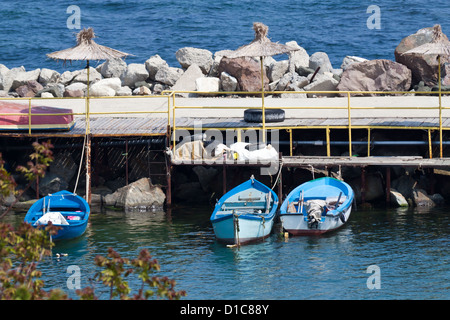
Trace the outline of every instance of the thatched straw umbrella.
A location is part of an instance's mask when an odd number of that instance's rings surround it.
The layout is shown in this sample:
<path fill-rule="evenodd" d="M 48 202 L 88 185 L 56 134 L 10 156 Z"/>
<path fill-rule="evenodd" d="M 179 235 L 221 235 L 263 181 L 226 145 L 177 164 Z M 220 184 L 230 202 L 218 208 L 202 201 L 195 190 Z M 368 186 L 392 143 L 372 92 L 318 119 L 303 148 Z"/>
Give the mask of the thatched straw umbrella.
<path fill-rule="evenodd" d="M 78 60 L 87 61 L 87 88 L 86 111 L 86 133 L 88 134 L 90 129 L 88 117 L 89 109 L 89 78 L 90 70 L 89 64 L 90 60 L 106 60 L 125 57 L 131 55 L 105 46 L 97 44 L 94 40 L 95 36 L 94 30 L 91 28 L 87 29 L 84 29 L 79 32 L 76 37 L 77 43 L 74 47 L 48 54 L 47 57 L 57 60 L 62 60 L 65 64 L 67 61 Z"/>
<path fill-rule="evenodd" d="M 90 170 L 90 144 L 89 106 L 89 93 L 90 81 L 89 77 L 90 73 L 90 68 L 89 64 L 90 60 L 107 60 L 129 56 L 129 54 L 97 44 L 93 39 L 95 38 L 95 34 L 92 28 L 84 29 L 79 32 L 76 37 L 77 43 L 74 47 L 59 51 L 47 54 L 48 57 L 57 60 L 62 60 L 65 64 L 67 61 L 78 60 L 83 60 L 87 61 L 87 86 L 86 109 L 86 133 L 85 137 L 86 151 L 86 199 L 90 205 L 91 201 Z"/>
<path fill-rule="evenodd" d="M 263 130 L 263 138 L 265 142 L 265 116 L 264 93 L 264 66 L 263 61 L 265 57 L 277 55 L 299 50 L 298 48 L 293 47 L 286 45 L 272 42 L 267 36 L 268 32 L 268 27 L 262 23 L 258 22 L 253 23 L 253 28 L 255 32 L 255 39 L 250 43 L 240 47 L 234 51 L 230 50 L 223 50 L 216 53 L 216 55 L 229 58 L 248 57 L 259 57 L 261 65 L 261 74 L 262 90 L 261 94 L 262 98 L 262 108 Z"/>
<path fill-rule="evenodd" d="M 433 28 L 432 40 L 428 43 L 422 45 L 407 51 L 402 54 L 421 54 L 425 55 L 428 54 L 437 55 L 438 63 L 438 75 L 439 97 L 439 106 L 440 146 L 440 156 L 443 157 L 442 138 L 442 114 L 441 91 L 441 56 L 450 56 L 450 42 L 447 38 L 443 33 L 440 25 L 435 25 Z"/>

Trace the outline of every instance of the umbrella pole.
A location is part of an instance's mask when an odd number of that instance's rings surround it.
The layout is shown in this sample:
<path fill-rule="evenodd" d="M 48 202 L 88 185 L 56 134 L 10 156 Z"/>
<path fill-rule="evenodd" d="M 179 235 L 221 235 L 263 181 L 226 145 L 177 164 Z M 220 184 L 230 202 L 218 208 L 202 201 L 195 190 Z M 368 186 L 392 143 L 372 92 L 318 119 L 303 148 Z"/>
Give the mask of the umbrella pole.
<path fill-rule="evenodd" d="M 91 202 L 91 162 L 90 164 L 91 158 L 91 139 L 90 135 L 89 112 L 89 92 L 90 82 L 89 84 L 90 78 L 90 71 L 89 60 L 87 60 L 87 86 L 86 109 L 86 136 L 87 140 L 86 147 L 86 200 L 90 206 Z"/>
<path fill-rule="evenodd" d="M 441 92 L 441 58 L 439 54 L 438 56 L 438 75 L 439 97 L 439 121 L 440 141 L 440 156 L 442 159 L 443 155 L 443 147 L 442 128 L 442 111 Z"/>
<path fill-rule="evenodd" d="M 261 69 L 261 77 L 262 89 L 261 93 L 262 97 L 262 115 L 263 129 L 262 133 L 263 137 L 263 143 L 267 142 L 266 141 L 265 119 L 265 113 L 264 94 L 264 73 L 263 56 L 260 57 Z"/>

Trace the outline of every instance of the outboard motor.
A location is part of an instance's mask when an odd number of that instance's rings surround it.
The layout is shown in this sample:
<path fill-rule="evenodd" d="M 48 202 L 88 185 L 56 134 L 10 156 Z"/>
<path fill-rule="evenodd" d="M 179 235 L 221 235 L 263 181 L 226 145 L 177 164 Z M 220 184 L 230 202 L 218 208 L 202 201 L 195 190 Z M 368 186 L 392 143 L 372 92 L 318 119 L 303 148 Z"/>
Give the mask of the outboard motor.
<path fill-rule="evenodd" d="M 318 200 L 314 200 L 312 201 L 308 201 L 307 205 L 308 207 L 307 213 L 308 227 L 311 229 L 317 229 L 320 221 L 321 221 L 321 216 L 323 211 L 326 204 L 326 202 L 324 201 Z"/>

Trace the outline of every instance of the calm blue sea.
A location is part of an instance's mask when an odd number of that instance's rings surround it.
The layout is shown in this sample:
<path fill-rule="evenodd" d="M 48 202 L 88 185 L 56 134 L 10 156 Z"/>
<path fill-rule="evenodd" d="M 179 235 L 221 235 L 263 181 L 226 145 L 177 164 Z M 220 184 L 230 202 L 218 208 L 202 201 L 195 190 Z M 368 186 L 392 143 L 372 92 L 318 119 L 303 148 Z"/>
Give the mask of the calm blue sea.
<path fill-rule="evenodd" d="M 76 29 L 67 29 L 67 20 L 73 15 L 66 10 L 71 4 L 80 8 L 80 27 L 93 27 L 98 37 L 96 42 L 135 55 L 126 61 L 130 63 L 142 63 L 154 54 L 158 54 L 172 66 L 179 67 L 174 53 L 181 47 L 189 46 L 207 49 L 213 52 L 225 49 L 234 49 L 253 40 L 252 22 L 259 21 L 269 25 L 269 35 L 272 41 L 284 43 L 295 39 L 310 54 L 319 51 L 327 51 L 334 67 L 339 68 L 345 55 L 354 55 L 372 59 L 381 58 L 394 59 L 394 51 L 401 39 L 425 27 L 441 24 L 444 32 L 450 34 L 450 2 L 446 0 L 427 1 L 411 0 L 370 0 L 320 0 L 281 0 L 277 1 L 263 0 L 102 0 L 63 1 L 59 0 L 23 1 L 2 0 L 0 6 L 0 62 L 10 68 L 24 65 L 27 70 L 45 67 L 62 71 L 82 68 L 85 64 L 75 61 L 72 66 L 64 66 L 46 58 L 47 53 L 74 46 Z M 374 12 L 367 9 L 374 5 L 379 8 L 380 19 L 379 29 L 368 29 L 367 24 Z"/>

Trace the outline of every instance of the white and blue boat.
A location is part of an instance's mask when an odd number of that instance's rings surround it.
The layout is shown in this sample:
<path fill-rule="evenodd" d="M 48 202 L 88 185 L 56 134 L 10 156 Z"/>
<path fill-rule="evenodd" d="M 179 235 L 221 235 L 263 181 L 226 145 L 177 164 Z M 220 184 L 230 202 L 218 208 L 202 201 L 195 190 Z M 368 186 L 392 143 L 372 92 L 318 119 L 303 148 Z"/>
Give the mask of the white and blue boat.
<path fill-rule="evenodd" d="M 354 192 L 348 184 L 342 181 L 333 178 L 325 177 L 303 183 L 291 191 L 281 206 L 280 211 L 280 219 L 283 229 L 290 234 L 295 236 L 300 235 L 317 235 L 334 230 L 344 225 L 348 220 L 351 213 L 354 196 Z"/>
<path fill-rule="evenodd" d="M 86 230 L 90 214 L 90 206 L 83 198 L 71 192 L 63 190 L 53 194 L 48 195 L 40 199 L 33 204 L 28 211 L 24 219 L 24 221 L 35 227 L 43 226 L 43 227 L 47 226 L 50 222 L 54 225 L 60 227 L 57 234 L 52 236 L 52 240 L 64 240 L 76 238 L 82 235 Z"/>
<path fill-rule="evenodd" d="M 222 197 L 217 203 L 210 219 L 214 230 L 215 235 L 218 241 L 231 245 L 241 246 L 240 245 L 263 240 L 270 235 L 278 207 L 278 197 L 274 191 L 262 183 L 252 177 L 252 178 L 226 193 Z"/>

